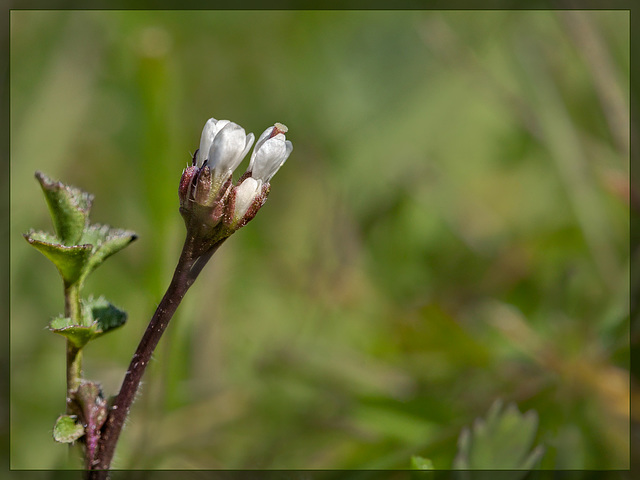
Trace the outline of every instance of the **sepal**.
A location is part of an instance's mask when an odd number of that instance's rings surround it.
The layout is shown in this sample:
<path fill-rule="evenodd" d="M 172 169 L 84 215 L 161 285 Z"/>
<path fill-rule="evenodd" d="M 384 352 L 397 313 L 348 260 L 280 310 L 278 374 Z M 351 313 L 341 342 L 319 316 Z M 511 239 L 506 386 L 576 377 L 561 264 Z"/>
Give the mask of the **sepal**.
<path fill-rule="evenodd" d="M 180 203 L 181 209 L 187 207 L 191 198 L 192 185 L 195 177 L 199 170 L 195 165 L 193 165 L 188 167 L 184 170 L 180 181 L 178 194 L 179 194 Z M 194 156 L 194 162 L 195 160 L 195 154 Z"/>

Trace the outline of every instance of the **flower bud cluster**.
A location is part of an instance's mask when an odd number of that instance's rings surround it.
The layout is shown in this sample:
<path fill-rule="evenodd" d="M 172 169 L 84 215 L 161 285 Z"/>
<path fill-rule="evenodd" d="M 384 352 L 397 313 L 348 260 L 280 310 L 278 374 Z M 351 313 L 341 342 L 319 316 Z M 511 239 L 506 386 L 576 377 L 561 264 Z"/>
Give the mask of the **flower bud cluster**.
<path fill-rule="evenodd" d="M 206 123 L 203 129 L 199 148 L 193 156 L 192 165 L 186 168 L 183 172 L 179 187 L 180 209 L 188 229 L 197 229 L 200 235 L 211 236 L 216 229 L 216 236 L 227 236 L 243 226 L 252 219 L 265 202 L 270 189 L 270 180 L 291 154 L 293 147 L 291 142 L 286 139 L 287 127 L 279 123 L 266 129 L 258 139 L 253 150 L 248 168 L 234 185 L 232 177 L 233 173 L 246 156 L 254 142 L 254 133 L 247 134 L 242 127 L 228 120 L 218 120 L 211 118 Z"/>

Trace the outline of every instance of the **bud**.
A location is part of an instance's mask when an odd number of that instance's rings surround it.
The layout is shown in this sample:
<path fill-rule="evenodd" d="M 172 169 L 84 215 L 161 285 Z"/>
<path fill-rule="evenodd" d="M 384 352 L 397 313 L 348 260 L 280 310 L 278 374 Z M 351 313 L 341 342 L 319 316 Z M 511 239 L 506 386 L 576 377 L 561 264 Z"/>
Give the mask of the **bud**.
<path fill-rule="evenodd" d="M 293 148 L 292 143 L 286 139 L 285 134 L 288 130 L 284 124 L 276 123 L 275 125 L 266 129 L 261 135 L 255 145 L 247 171 L 240 179 L 237 186 L 232 189 L 225 219 L 225 224 L 235 230 L 239 229 L 254 217 L 258 211 L 265 203 L 270 190 L 270 180 L 273 176 L 284 163 L 291 153 Z"/>
<path fill-rule="evenodd" d="M 217 133 L 227 124 L 231 122 L 228 120 L 217 120 L 214 118 L 210 118 L 206 123 L 203 129 L 201 136 L 200 146 L 197 152 L 195 165 L 198 167 L 202 167 L 204 163 L 208 158 L 209 152 Z"/>
<path fill-rule="evenodd" d="M 201 135 L 200 146 L 193 158 L 193 165 L 185 170 L 182 177 L 179 192 L 182 208 L 189 208 L 188 202 L 193 201 L 202 206 L 212 207 L 218 201 L 227 194 L 224 188 L 235 169 L 247 154 L 254 140 L 254 135 L 251 133 L 247 135 L 242 127 L 228 120 L 218 120 L 211 118 L 206 122 Z"/>
<path fill-rule="evenodd" d="M 247 177 L 235 190 L 234 220 L 238 220 L 243 217 L 247 210 L 261 190 L 262 182 L 261 180 L 257 180 L 251 177 Z"/>
<path fill-rule="evenodd" d="M 254 140 L 253 132 L 247 135 L 242 127 L 228 120 L 218 120 L 211 118 L 206 123 L 201 136 L 200 147 L 196 155 L 196 166 L 201 168 L 207 163 L 212 172 L 214 186 L 219 186 L 237 167 L 249 151 Z"/>
<path fill-rule="evenodd" d="M 284 163 L 291 153 L 293 148 L 292 143 L 286 139 L 285 134 L 288 130 L 286 126 L 277 122 L 273 127 L 270 127 L 264 131 L 256 143 L 247 172 L 251 172 L 251 176 L 255 178 L 260 179 L 265 183 L 269 183 L 270 180 Z"/>
<path fill-rule="evenodd" d="M 232 174 L 247 154 L 254 141 L 254 136 L 251 132 L 247 135 L 242 127 L 230 121 L 211 118 L 206 122 L 201 135 L 200 146 L 193 158 L 192 165 L 184 170 L 179 187 L 180 210 L 189 234 L 200 241 L 199 251 L 204 252 L 213 245 L 223 240 L 252 219 L 265 202 L 270 190 L 269 181 L 290 155 L 293 148 L 291 142 L 286 140 L 287 127 L 278 123 L 264 131 L 255 146 L 248 169 L 240 178 L 235 186 L 232 183 Z"/>
<path fill-rule="evenodd" d="M 233 172 L 242 161 L 248 152 L 254 140 L 253 132 L 246 136 L 244 129 L 233 122 L 229 122 L 220 130 L 214 139 L 209 151 L 209 165 L 212 170 L 214 178 L 214 185 L 219 185 L 232 175 Z"/>

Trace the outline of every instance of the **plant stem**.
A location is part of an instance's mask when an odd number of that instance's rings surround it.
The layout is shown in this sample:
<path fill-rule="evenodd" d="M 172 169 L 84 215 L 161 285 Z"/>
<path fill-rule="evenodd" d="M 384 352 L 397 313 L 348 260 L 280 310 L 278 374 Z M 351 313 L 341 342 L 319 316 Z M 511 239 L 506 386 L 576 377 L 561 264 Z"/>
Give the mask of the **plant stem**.
<path fill-rule="evenodd" d="M 70 408 L 70 403 L 71 393 L 78 387 L 82 374 L 82 351 L 67 339 L 66 346 L 67 355 L 66 360 L 67 400 L 67 413 L 71 413 Z M 80 300 L 80 285 L 77 283 L 65 285 L 65 316 L 71 319 L 74 325 L 82 325 L 82 320 Z"/>
<path fill-rule="evenodd" d="M 73 392 L 75 392 L 79 385 L 82 377 L 82 349 L 78 348 L 67 338 L 66 345 L 66 382 L 67 386 L 66 397 L 66 413 L 69 415 L 75 413 L 72 404 Z M 65 317 L 70 318 L 73 324 L 81 325 L 82 323 L 80 296 L 81 285 L 79 283 L 69 284 L 65 284 L 64 288 L 65 308 Z M 84 455 L 80 449 L 78 453 L 81 459 Z M 69 454 L 71 451 L 72 445 L 70 445 Z"/>
<path fill-rule="evenodd" d="M 101 436 L 97 452 L 91 463 L 92 469 L 87 474 L 87 478 L 94 480 L 108 479 L 109 469 L 120 433 L 133 401 L 143 374 L 154 350 L 172 317 L 184 296 L 197 277 L 205 263 L 213 254 L 224 240 L 219 242 L 203 255 L 199 255 L 192 235 L 187 234 L 187 238 L 170 284 L 165 294 L 157 308 L 134 354 L 120 389 L 101 432 Z"/>
<path fill-rule="evenodd" d="M 71 397 L 71 392 L 77 389 L 82 375 L 82 350 L 73 345 L 71 341 L 67 340 L 67 370 L 66 374 L 67 378 L 67 413 L 71 413 L 69 409 L 69 400 Z"/>

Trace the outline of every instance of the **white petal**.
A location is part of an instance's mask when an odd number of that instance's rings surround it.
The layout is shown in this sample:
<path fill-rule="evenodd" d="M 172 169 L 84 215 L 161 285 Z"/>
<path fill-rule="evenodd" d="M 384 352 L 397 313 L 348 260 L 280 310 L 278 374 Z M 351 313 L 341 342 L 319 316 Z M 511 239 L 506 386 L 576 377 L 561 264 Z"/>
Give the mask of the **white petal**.
<path fill-rule="evenodd" d="M 209 153 L 212 145 L 215 138 L 222 128 L 231 122 L 228 120 L 217 120 L 214 118 L 210 118 L 205 125 L 201 137 L 200 147 L 197 154 L 196 161 L 196 165 L 201 167 L 205 160 L 209 158 Z"/>
<path fill-rule="evenodd" d="M 275 127 L 273 126 L 268 128 L 260 135 L 260 136 L 257 142 L 256 141 L 256 145 L 255 149 L 258 150 L 262 145 L 271 135 Z"/>
<path fill-rule="evenodd" d="M 269 179 L 265 181 L 270 181 L 270 180 L 284 164 L 292 152 L 293 148 L 293 146 L 291 142 L 286 140 L 285 145 L 285 154 L 283 155 L 281 160 L 278 166 L 275 170 L 269 177 Z"/>
<path fill-rule="evenodd" d="M 269 139 L 275 127 L 273 126 L 266 129 L 260 136 L 258 140 L 255 145 L 254 150 L 251 157 L 248 169 L 249 171 L 253 170 L 255 159 L 257 153 L 265 142 Z"/>
<path fill-rule="evenodd" d="M 244 159 L 251 147 L 255 138 L 253 133 L 249 133 L 246 137 L 246 143 L 244 151 L 242 153 L 241 158 Z"/>
<path fill-rule="evenodd" d="M 288 141 L 285 141 L 286 152 L 284 157 L 280 164 L 279 168 L 283 165 L 292 152 L 293 148 L 292 142 L 287 140 Z"/>
<path fill-rule="evenodd" d="M 242 160 L 241 155 L 246 148 L 246 135 L 244 129 L 238 125 L 232 122 L 228 122 L 216 135 L 211 146 L 209 153 L 209 158 L 210 168 L 215 169 L 218 176 L 225 176 L 228 171 L 233 171 Z"/>
<path fill-rule="evenodd" d="M 197 167 L 201 167 L 204 162 L 208 157 L 208 153 L 214 138 L 216 131 L 216 126 L 217 120 L 214 118 L 210 118 L 205 124 L 201 136 L 200 146 L 197 153 L 196 162 Z"/>
<path fill-rule="evenodd" d="M 234 220 L 239 221 L 244 215 L 260 191 L 262 184 L 262 180 L 257 180 L 251 177 L 247 177 L 235 190 L 236 195 L 235 200 Z"/>
<path fill-rule="evenodd" d="M 284 139 L 284 135 L 279 134 L 264 142 L 260 149 L 256 154 L 252 172 L 252 176 L 260 179 L 267 183 L 270 180 L 284 162 L 288 155 L 287 150 L 288 146 Z"/>

